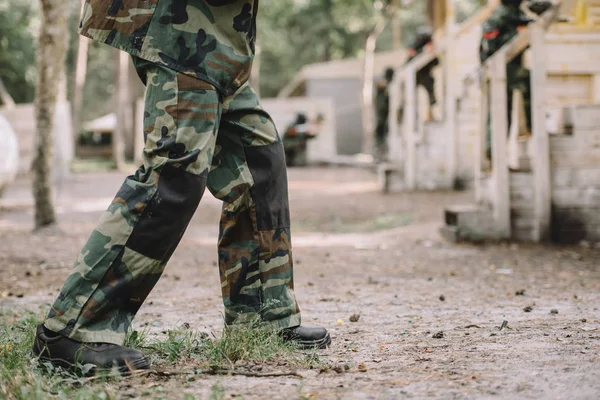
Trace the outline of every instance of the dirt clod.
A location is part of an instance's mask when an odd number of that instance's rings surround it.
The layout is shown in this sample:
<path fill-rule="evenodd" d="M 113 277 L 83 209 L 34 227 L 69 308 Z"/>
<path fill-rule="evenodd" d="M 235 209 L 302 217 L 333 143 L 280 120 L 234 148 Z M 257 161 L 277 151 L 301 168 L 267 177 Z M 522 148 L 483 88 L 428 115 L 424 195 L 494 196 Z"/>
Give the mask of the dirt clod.
<path fill-rule="evenodd" d="M 444 336 L 444 332 L 442 331 L 440 331 L 438 332 L 432 336 L 432 338 L 439 339 L 443 338 Z"/>
<path fill-rule="evenodd" d="M 333 367 L 332 370 L 337 373 L 340 374 L 345 372 L 345 370 L 342 365 L 337 365 Z"/>
<path fill-rule="evenodd" d="M 358 322 L 360 318 L 360 314 L 352 314 L 349 318 L 350 322 Z"/>
<path fill-rule="evenodd" d="M 445 301 L 445 296 L 444 295 L 440 295 L 439 298 L 440 301 Z"/>
<path fill-rule="evenodd" d="M 555 315 L 559 313 L 560 312 L 556 309 L 552 309 L 550 312 L 550 314 L 551 314 Z"/>
<path fill-rule="evenodd" d="M 357 367 L 358 371 L 362 372 L 366 372 L 367 371 L 367 367 L 366 367 L 365 363 L 361 363 L 363 362 L 359 363 Z"/>
<path fill-rule="evenodd" d="M 523 310 L 525 312 L 530 312 L 534 309 L 530 306 L 526 306 Z"/>
<path fill-rule="evenodd" d="M 516 297 L 517 296 L 524 296 L 525 294 L 525 289 L 522 289 L 515 292 Z"/>

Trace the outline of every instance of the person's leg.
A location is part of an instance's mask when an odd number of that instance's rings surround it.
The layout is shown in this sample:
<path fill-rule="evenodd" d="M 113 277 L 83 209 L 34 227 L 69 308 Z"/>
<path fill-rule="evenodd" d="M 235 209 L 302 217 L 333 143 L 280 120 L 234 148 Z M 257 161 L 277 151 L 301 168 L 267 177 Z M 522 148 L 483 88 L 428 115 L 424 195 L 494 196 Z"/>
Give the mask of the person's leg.
<path fill-rule="evenodd" d="M 220 226 L 218 249 L 220 273 L 226 324 L 243 324 L 256 321 L 266 322 L 278 330 L 300 325 L 300 314 L 293 290 L 293 264 L 290 233 L 290 222 L 284 149 L 271 118 L 260 106 L 254 91 L 247 85 L 230 98 L 225 99 L 223 112 L 212 169 L 208 178 L 208 187 L 214 196 L 224 201 Z"/>
<path fill-rule="evenodd" d="M 161 275 L 167 262 L 178 244 L 203 194 L 214 149 L 221 106 L 217 91 L 209 84 L 163 67 L 136 60 L 138 71 L 147 84 L 144 119 L 145 134 L 144 164 L 133 175 L 128 177 L 91 235 L 76 263 L 73 272 L 67 279 L 44 324 L 50 330 L 80 342 L 101 342 L 121 345 L 136 313 Z"/>
<path fill-rule="evenodd" d="M 225 323 L 229 325 L 261 323 L 281 332 L 285 340 L 293 341 L 301 347 L 324 348 L 332 342 L 326 329 L 300 327 L 300 313 L 294 294 L 293 271 L 287 179 L 284 149 L 272 119 L 260 106 L 254 91 L 247 84 L 231 97 L 224 100 L 223 113 L 212 167 L 208 179 L 208 187 L 214 196 L 224 201 L 221 219 L 218 249 L 222 292 L 225 309 Z"/>
<path fill-rule="evenodd" d="M 436 105 L 437 101 L 435 93 L 435 81 L 433 77 L 432 70 L 430 69 L 422 69 L 417 75 L 417 83 L 424 87 L 428 94 L 430 106 Z"/>

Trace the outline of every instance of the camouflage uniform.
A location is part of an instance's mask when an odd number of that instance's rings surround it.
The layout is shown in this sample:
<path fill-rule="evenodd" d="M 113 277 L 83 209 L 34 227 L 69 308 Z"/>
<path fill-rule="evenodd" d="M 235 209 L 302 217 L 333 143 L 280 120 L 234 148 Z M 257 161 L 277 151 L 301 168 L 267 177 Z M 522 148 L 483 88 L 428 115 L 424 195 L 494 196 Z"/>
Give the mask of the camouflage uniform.
<path fill-rule="evenodd" d="M 244 323 L 258 319 L 278 329 L 300 325 L 300 315 L 293 291 L 293 267 L 284 150 L 272 120 L 260 106 L 255 93 L 246 83 L 252 63 L 257 1 L 237 0 L 87 0 L 80 28 L 82 34 L 132 53 L 138 74 L 147 86 L 144 117 L 145 146 L 142 166 L 126 180 L 91 235 L 52 307 L 45 324 L 48 329 L 78 341 L 122 344 L 132 320 L 160 276 L 179 242 L 207 187 L 214 196 L 223 201 L 218 247 L 219 271 L 227 324 Z"/>
<path fill-rule="evenodd" d="M 384 159 L 387 152 L 387 137 L 389 129 L 388 117 L 389 113 L 389 86 L 393 78 L 394 72 L 393 68 L 387 68 L 385 72 L 385 77 L 379 80 L 376 85 L 375 102 L 376 126 L 376 135 L 375 152 L 378 159 Z"/>
<path fill-rule="evenodd" d="M 501 4 L 492 14 L 483 26 L 483 34 L 480 47 L 480 57 L 482 64 L 497 51 L 517 35 L 519 28 L 527 25 L 530 21 L 517 4 Z M 507 64 L 506 75 L 507 73 L 507 85 L 508 113 L 507 118 L 509 128 L 511 123 L 512 97 L 513 90 L 519 90 L 523 95 L 528 129 L 531 130 L 531 108 L 530 75 L 529 70 L 523 67 L 523 55 L 520 54 Z M 491 125 L 489 115 L 488 116 L 488 126 L 486 140 L 486 148 L 489 156 L 491 153 Z"/>
<path fill-rule="evenodd" d="M 437 101 L 435 94 L 435 81 L 432 74 L 433 68 L 439 65 L 439 60 L 436 58 L 429 63 L 417 72 L 416 80 L 418 85 L 424 86 L 429 96 L 430 105 L 435 105 Z M 421 29 L 417 34 L 409 50 L 409 56 L 407 63 L 415 58 L 422 53 L 424 49 L 432 40 L 432 35 L 428 29 Z"/>
<path fill-rule="evenodd" d="M 298 113 L 294 122 L 288 125 L 283 136 L 283 142 L 286 158 L 286 162 L 288 166 L 306 166 L 308 162 L 307 157 L 307 151 L 308 141 L 316 138 L 316 135 L 313 133 L 308 125 L 308 118 L 302 113 Z"/>

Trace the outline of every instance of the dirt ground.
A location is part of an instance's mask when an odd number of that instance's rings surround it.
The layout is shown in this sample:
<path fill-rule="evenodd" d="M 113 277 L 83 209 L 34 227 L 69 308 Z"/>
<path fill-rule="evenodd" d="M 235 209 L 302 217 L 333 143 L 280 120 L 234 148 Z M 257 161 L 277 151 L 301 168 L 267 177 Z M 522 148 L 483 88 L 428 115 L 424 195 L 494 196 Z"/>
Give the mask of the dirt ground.
<path fill-rule="evenodd" d="M 208 399 L 216 383 L 222 388 L 223 398 L 266 399 L 394 399 L 406 398 L 468 399 L 600 399 L 600 246 L 559 247 L 518 244 L 456 245 L 445 242 L 438 234 L 444 204 L 468 203 L 471 194 L 446 192 L 380 195 L 374 174 L 367 170 L 343 168 L 290 169 L 290 189 L 295 251 L 296 292 L 303 314 L 303 324 L 324 326 L 332 332 L 333 347 L 322 352 L 321 359 L 332 368 L 297 371 L 305 378 L 199 377 L 192 382 L 182 378 L 161 379 L 165 398 L 182 398 L 185 393 Z M 124 178 L 120 173 L 92 173 L 75 175 L 59 186 L 57 203 L 61 229 L 32 235 L 32 201 L 28 182 L 22 179 L 11 186 L 0 200 L 0 309 L 39 309 L 51 302 L 92 228 Z M 222 307 L 216 263 L 216 239 L 220 205 L 208 192 L 164 275 L 136 318 L 135 327 L 148 326 L 152 335 L 187 322 L 194 329 L 218 334 L 222 328 Z M 358 322 L 349 322 L 352 314 L 361 314 Z M 133 387 L 123 395 L 141 392 Z"/>

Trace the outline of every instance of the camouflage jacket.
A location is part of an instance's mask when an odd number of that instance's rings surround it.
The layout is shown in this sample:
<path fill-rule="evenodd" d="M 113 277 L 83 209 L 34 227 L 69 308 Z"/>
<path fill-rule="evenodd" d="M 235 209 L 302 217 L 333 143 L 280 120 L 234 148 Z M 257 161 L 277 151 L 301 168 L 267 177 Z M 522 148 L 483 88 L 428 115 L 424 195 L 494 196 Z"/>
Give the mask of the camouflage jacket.
<path fill-rule="evenodd" d="M 389 111 L 389 83 L 386 79 L 382 79 L 377 82 L 376 88 L 375 99 L 375 105 L 376 117 L 382 120 L 386 119 Z"/>
<path fill-rule="evenodd" d="M 258 9 L 258 0 L 86 0 L 80 24 L 80 34 L 123 50 L 133 55 L 151 62 L 160 64 L 210 83 L 225 95 L 230 95 L 248 80 L 254 54 L 254 45 L 256 34 L 256 17 Z"/>
<path fill-rule="evenodd" d="M 414 39 L 411 43 L 408 52 L 408 58 L 405 64 L 407 64 L 422 53 L 426 47 L 432 43 L 432 34 L 417 34 Z M 439 60 L 436 58 L 420 70 L 425 71 L 429 71 L 435 66 L 439 65 Z"/>
<path fill-rule="evenodd" d="M 524 12 L 517 6 L 500 5 L 483 25 L 483 33 L 480 48 L 480 56 L 481 62 L 485 61 L 518 34 L 519 28 L 527 25 L 530 21 Z M 521 64 L 521 57 L 517 57 L 510 63 Z"/>

